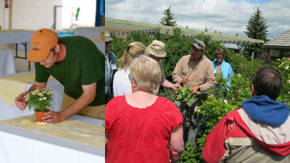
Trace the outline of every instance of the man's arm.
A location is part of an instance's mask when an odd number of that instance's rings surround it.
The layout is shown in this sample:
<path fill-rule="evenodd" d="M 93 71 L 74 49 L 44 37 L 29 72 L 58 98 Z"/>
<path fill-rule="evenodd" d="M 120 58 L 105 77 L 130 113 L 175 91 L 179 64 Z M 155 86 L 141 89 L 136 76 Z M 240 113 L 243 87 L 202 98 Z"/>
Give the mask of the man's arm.
<path fill-rule="evenodd" d="M 170 82 L 166 79 L 165 79 L 162 84 L 163 87 L 170 88 L 174 90 L 177 90 L 175 89 L 180 88 L 180 85 L 178 84 L 174 84 Z"/>
<path fill-rule="evenodd" d="M 229 79 L 231 79 L 233 75 L 233 73 L 234 73 L 232 68 L 230 64 L 228 64 L 229 77 L 228 75 Z"/>
<path fill-rule="evenodd" d="M 181 83 L 182 78 L 181 77 L 181 71 L 180 70 L 182 66 L 182 61 L 183 63 L 182 59 L 182 57 L 178 62 L 175 67 L 172 75 L 173 79 L 173 81 L 177 83 Z"/>
<path fill-rule="evenodd" d="M 225 146 L 225 142 L 227 138 L 227 134 L 228 128 L 226 119 L 224 116 L 224 118 L 220 120 L 208 135 L 206 138 L 205 145 L 204 143 L 202 154 L 205 162 L 211 163 L 214 162 L 222 162 L 223 159 L 225 159 L 227 150 Z"/>
<path fill-rule="evenodd" d="M 20 95 L 15 98 L 15 103 L 17 107 L 21 110 L 24 110 L 26 108 L 27 104 L 24 97 L 25 97 L 27 93 L 36 89 L 37 88 L 45 88 L 47 84 L 47 82 L 41 82 L 43 83 L 37 82 L 35 81 L 31 87 L 30 87 L 28 91 L 21 93 Z"/>
<path fill-rule="evenodd" d="M 62 111 L 60 112 L 54 112 L 50 111 L 44 114 L 43 120 L 48 123 L 57 123 L 63 121 L 67 119 L 78 112 L 82 109 L 88 106 L 94 99 L 96 95 L 96 91 L 97 83 L 93 83 L 93 84 L 86 85 L 82 85 L 83 94 L 77 99 L 68 107 Z"/>
<path fill-rule="evenodd" d="M 208 67 L 207 69 L 207 73 L 203 75 L 206 75 L 204 84 L 201 84 L 199 90 L 202 92 L 206 91 L 210 89 L 214 86 L 216 82 L 213 70 L 213 67 L 211 63 L 209 62 L 210 63 L 206 65 L 204 65 Z"/>
<path fill-rule="evenodd" d="M 182 125 L 179 125 L 176 129 L 171 132 L 171 135 L 169 147 L 171 155 L 171 162 L 173 163 L 178 162 L 179 159 L 181 154 L 182 153 L 184 149 L 183 134 L 183 129 Z"/>
<path fill-rule="evenodd" d="M 106 150 L 105 154 L 106 156 L 108 149 L 108 148 L 107 144 L 109 140 L 109 134 L 107 133 L 105 133 L 105 152 Z"/>

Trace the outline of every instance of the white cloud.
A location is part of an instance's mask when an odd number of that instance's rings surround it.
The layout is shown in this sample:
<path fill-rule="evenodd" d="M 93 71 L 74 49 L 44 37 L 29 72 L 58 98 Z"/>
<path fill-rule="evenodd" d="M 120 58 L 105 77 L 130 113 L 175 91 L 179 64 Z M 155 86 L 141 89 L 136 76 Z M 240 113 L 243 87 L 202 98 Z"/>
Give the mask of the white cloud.
<path fill-rule="evenodd" d="M 245 36 L 244 31 L 250 17 L 255 12 L 257 7 L 260 8 L 268 26 L 269 33 L 268 37 L 271 38 L 275 37 L 279 34 L 290 28 L 290 0 L 273 0 L 268 2 L 264 1 L 263 3 L 254 3 L 254 1 L 240 0 L 145 0 L 124 0 L 120 1 L 114 0 L 106 0 L 106 17 L 130 20 L 158 24 L 163 14 L 163 10 L 171 6 L 173 12 L 176 18 L 178 26 L 186 27 L 187 26 L 193 29 L 203 30 L 207 27 L 209 31 L 216 31 L 224 33 L 233 34 L 239 33 L 240 35 Z M 261 0 L 257 0 L 256 2 L 261 2 Z"/>

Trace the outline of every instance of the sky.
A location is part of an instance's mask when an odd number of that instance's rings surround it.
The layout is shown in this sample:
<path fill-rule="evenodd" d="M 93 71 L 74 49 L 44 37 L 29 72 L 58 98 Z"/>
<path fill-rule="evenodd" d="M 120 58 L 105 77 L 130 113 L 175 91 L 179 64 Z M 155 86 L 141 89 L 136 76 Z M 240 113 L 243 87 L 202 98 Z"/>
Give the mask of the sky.
<path fill-rule="evenodd" d="M 215 31 L 227 34 L 236 35 L 236 33 L 243 37 L 248 37 L 244 32 L 250 18 L 256 11 L 258 6 L 262 13 L 262 15 L 265 19 L 266 24 L 268 27 L 268 32 L 267 39 L 273 39 L 290 28 L 290 0 L 106 0 L 106 17 L 120 19 L 157 24 L 158 24 L 163 15 L 163 11 L 170 6 L 172 11 L 175 16 L 177 22 L 177 26 L 181 27 L 185 27 L 187 26 L 192 29 L 204 31 L 206 27 L 210 33 Z"/>

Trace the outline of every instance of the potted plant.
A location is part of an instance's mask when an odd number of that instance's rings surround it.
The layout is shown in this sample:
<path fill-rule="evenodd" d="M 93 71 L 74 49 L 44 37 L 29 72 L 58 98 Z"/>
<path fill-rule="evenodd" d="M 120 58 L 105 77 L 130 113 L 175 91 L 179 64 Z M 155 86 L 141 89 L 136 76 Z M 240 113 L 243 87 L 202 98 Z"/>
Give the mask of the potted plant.
<path fill-rule="evenodd" d="M 48 88 L 38 88 L 34 90 L 27 93 L 25 97 L 25 99 L 28 104 L 29 109 L 34 109 L 35 113 L 36 119 L 37 122 L 41 122 L 43 121 L 42 118 L 44 113 L 48 111 L 49 111 L 48 107 L 51 106 L 50 102 L 52 99 L 52 90 Z"/>

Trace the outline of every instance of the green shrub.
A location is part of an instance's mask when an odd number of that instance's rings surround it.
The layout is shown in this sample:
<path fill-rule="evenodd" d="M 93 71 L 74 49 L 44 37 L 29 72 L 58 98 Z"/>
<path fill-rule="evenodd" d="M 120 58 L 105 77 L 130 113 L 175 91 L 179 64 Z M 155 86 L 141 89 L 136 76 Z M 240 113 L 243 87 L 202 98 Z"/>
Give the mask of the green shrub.
<path fill-rule="evenodd" d="M 280 72 L 282 76 L 282 78 L 283 86 L 280 92 L 280 95 L 277 100 L 286 103 L 289 107 L 290 101 L 290 59 L 285 57 L 286 58 L 279 59 L 272 63 L 274 67 L 276 67 Z"/>
<path fill-rule="evenodd" d="M 204 41 L 206 45 L 205 55 L 210 59 L 213 59 L 215 56 L 215 50 L 219 48 L 224 48 L 220 44 L 220 42 L 212 40 L 210 36 L 205 35 L 201 34 L 194 38 L 190 38 L 184 37 L 181 33 L 180 29 L 176 28 L 173 32 L 173 35 L 160 34 L 158 31 L 152 36 L 150 37 L 148 33 L 140 32 L 132 32 L 126 40 L 112 36 L 114 39 L 111 44 L 111 50 L 115 53 L 117 60 L 121 57 L 124 51 L 130 42 L 137 41 L 141 41 L 146 47 L 155 39 L 162 41 L 166 44 L 166 48 L 167 56 L 162 59 L 165 76 L 169 81 L 172 81 L 172 73 L 177 63 L 182 56 L 189 55 L 191 51 L 191 46 L 194 40 L 195 39 L 199 39 Z M 119 62 L 117 61 L 117 65 Z"/>

